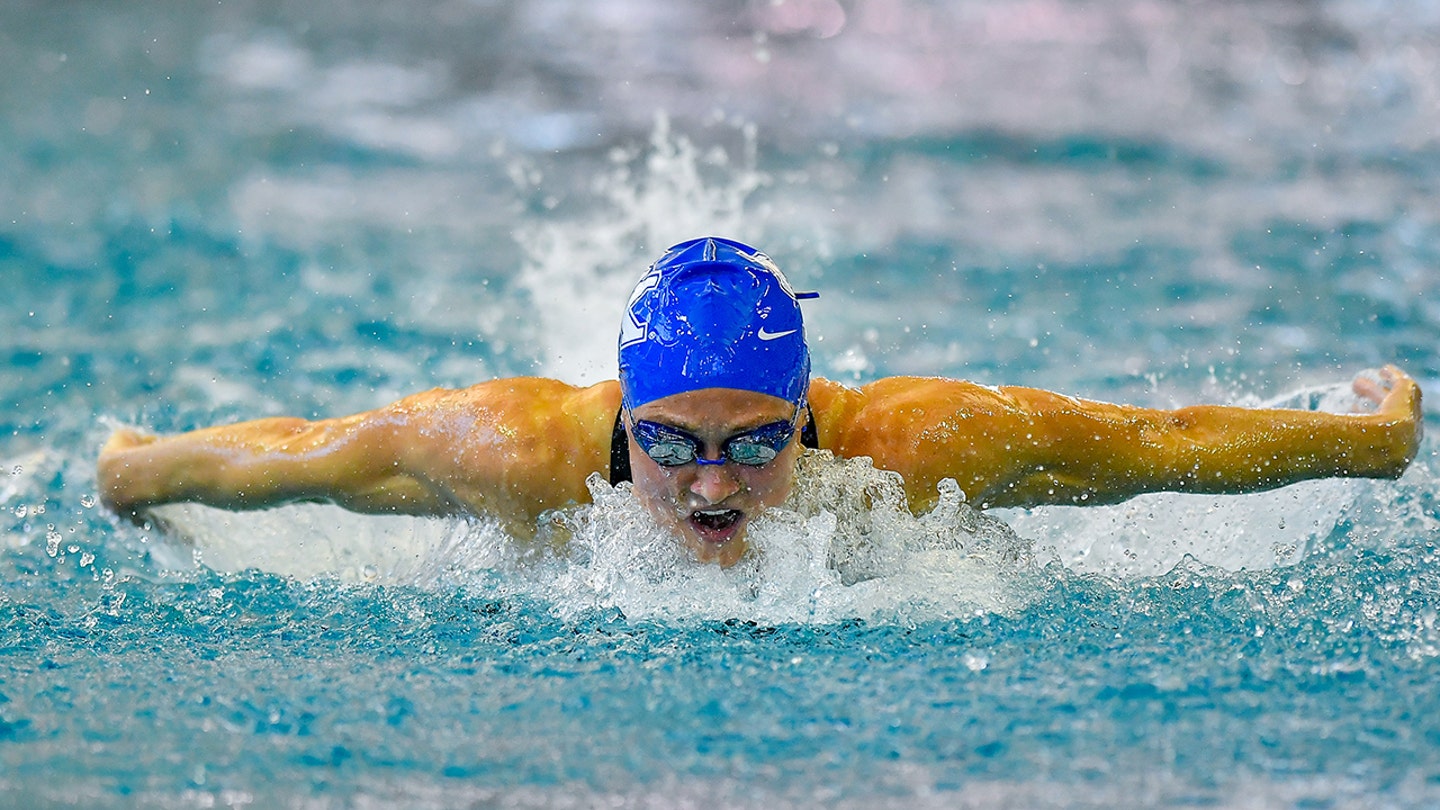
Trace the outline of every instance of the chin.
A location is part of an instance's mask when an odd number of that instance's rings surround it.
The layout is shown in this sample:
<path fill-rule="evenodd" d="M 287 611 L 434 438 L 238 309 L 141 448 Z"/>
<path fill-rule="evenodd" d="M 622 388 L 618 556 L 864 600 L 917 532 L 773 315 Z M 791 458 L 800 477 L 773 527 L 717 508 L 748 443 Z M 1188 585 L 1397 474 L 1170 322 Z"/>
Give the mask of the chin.
<path fill-rule="evenodd" d="M 717 549 L 712 547 L 703 549 L 694 554 L 696 561 L 702 564 L 714 564 L 724 568 L 728 568 L 738 563 L 745 555 L 749 547 L 741 540 L 725 547 Z"/>

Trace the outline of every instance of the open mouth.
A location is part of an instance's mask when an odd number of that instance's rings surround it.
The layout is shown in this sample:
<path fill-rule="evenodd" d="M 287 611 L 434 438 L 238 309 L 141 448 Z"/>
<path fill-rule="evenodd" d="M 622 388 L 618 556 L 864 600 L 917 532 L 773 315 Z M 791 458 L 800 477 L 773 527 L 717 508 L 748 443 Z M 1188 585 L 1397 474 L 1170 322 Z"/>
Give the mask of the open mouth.
<path fill-rule="evenodd" d="M 719 543 L 729 539 L 737 529 L 743 516 L 743 512 L 732 509 L 716 509 L 712 510 L 697 510 L 691 513 L 689 521 L 703 540 Z"/>

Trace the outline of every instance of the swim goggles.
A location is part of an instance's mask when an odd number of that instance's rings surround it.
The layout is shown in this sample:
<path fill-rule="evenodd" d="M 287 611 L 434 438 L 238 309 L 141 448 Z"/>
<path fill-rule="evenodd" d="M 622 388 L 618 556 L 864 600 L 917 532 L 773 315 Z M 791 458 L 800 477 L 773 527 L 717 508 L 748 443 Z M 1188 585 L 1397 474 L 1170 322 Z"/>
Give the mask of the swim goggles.
<path fill-rule="evenodd" d="M 730 437 L 724 441 L 719 458 L 709 459 L 703 456 L 704 442 L 696 436 L 673 426 L 646 420 L 635 420 L 631 417 L 630 434 L 649 458 L 664 467 L 679 467 L 693 462 L 699 465 L 722 465 L 728 461 L 747 466 L 758 467 L 773 461 L 794 437 L 801 409 L 797 408 L 792 420 L 769 423 Z"/>

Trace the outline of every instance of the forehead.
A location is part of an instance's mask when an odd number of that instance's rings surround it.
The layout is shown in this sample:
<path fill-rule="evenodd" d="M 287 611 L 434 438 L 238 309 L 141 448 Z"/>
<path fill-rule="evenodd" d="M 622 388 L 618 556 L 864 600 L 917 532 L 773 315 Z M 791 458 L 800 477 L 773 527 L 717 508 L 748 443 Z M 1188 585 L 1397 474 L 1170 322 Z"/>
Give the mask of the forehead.
<path fill-rule="evenodd" d="M 777 421 L 790 419 L 796 406 L 780 398 L 755 392 L 728 388 L 709 388 L 667 396 L 635 408 L 633 418 L 665 423 L 699 433 L 704 432 L 727 433 L 740 431 Z"/>

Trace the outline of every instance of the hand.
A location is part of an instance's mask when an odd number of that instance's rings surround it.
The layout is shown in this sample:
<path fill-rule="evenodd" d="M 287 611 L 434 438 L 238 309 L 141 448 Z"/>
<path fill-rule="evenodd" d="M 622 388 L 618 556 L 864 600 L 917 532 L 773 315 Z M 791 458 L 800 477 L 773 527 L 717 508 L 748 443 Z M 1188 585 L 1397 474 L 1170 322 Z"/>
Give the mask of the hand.
<path fill-rule="evenodd" d="M 1418 420 L 1422 416 L 1420 388 L 1411 377 L 1394 365 L 1388 365 L 1379 370 L 1379 380 L 1366 376 L 1357 376 L 1352 385 L 1354 392 L 1363 399 L 1377 405 L 1377 412 L 1402 416 L 1409 415 Z"/>
<path fill-rule="evenodd" d="M 100 454 L 102 458 L 120 451 L 153 443 L 157 439 L 154 435 L 146 434 L 131 428 L 119 428 L 112 433 L 103 447 Z"/>
<path fill-rule="evenodd" d="M 1366 376 L 1357 377 L 1352 386 L 1355 393 L 1363 399 L 1376 404 L 1376 415 L 1396 420 L 1397 425 L 1409 429 L 1407 459 L 1413 460 L 1423 436 L 1423 414 L 1421 388 L 1412 378 L 1396 366 L 1388 365 L 1379 370 L 1379 381 Z"/>
<path fill-rule="evenodd" d="M 113 512 L 136 525 L 144 525 L 146 518 L 143 509 L 136 509 L 127 504 L 121 502 L 127 476 L 127 465 L 123 458 L 125 451 L 151 444 L 156 441 L 157 437 L 128 427 L 123 427 L 114 431 L 101 449 L 97 463 L 97 481 L 102 503 Z"/>

